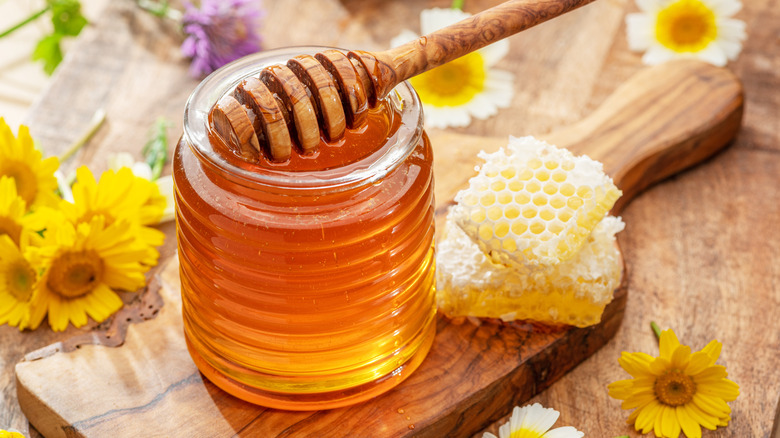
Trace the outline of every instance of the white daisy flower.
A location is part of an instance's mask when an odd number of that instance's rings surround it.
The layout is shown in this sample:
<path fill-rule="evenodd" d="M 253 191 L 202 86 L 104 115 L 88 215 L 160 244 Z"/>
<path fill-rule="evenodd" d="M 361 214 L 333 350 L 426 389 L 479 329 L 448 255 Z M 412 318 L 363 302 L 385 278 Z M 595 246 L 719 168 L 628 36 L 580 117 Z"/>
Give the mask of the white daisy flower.
<path fill-rule="evenodd" d="M 741 0 L 635 0 L 641 12 L 626 15 L 628 44 L 631 50 L 645 52 L 642 59 L 645 64 L 653 65 L 677 58 L 689 58 L 698 59 L 719 66 L 724 66 L 730 60 L 735 60 L 742 48 L 742 41 L 746 38 L 745 23 L 740 20 L 729 18 L 738 12 L 742 6 Z"/>
<path fill-rule="evenodd" d="M 552 426 L 557 420 L 560 414 L 556 410 L 549 408 L 545 408 L 538 403 L 521 408 L 516 406 L 513 411 L 510 421 L 502 425 L 499 429 L 499 438 L 521 437 L 526 438 L 582 438 L 584 433 L 576 430 L 575 428 L 570 426 L 562 427 L 550 430 Z M 483 438 L 497 438 L 496 436 L 488 432 L 483 434 Z"/>
<path fill-rule="evenodd" d="M 509 46 L 508 41 L 502 40 L 410 79 L 410 81 L 422 100 L 426 127 L 445 128 L 449 126 L 460 127 L 466 126 L 471 122 L 471 118 L 484 119 L 497 113 L 499 108 L 505 108 L 510 105 L 514 91 L 513 84 L 514 78 L 512 73 L 491 68 L 508 53 Z M 457 9 L 434 8 L 422 10 L 420 17 L 421 34 L 427 34 L 459 21 L 472 15 Z M 420 36 L 409 30 L 405 30 L 390 42 L 395 47 L 415 39 Z"/>

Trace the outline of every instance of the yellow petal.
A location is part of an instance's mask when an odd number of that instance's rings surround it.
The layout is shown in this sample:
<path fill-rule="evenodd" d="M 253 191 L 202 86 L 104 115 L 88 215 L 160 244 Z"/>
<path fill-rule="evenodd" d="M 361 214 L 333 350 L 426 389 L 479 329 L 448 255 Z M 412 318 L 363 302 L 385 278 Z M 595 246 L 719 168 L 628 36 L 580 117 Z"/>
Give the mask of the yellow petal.
<path fill-rule="evenodd" d="M 670 361 L 663 357 L 658 357 L 650 363 L 650 371 L 653 376 L 658 376 L 671 369 L 671 365 Z"/>
<path fill-rule="evenodd" d="M 623 369 L 634 377 L 646 377 L 650 375 L 650 364 L 654 361 L 653 357 L 644 353 L 631 353 L 623 352 L 618 361 Z"/>
<path fill-rule="evenodd" d="M 664 406 L 662 413 L 662 430 L 665 437 L 670 438 L 678 438 L 681 431 L 681 427 L 678 421 L 675 408 L 670 406 Z"/>
<path fill-rule="evenodd" d="M 710 356 L 706 353 L 701 351 L 700 352 L 696 352 L 691 355 L 690 360 L 688 366 L 684 371 L 686 375 L 693 376 L 700 373 L 713 363 Z"/>
<path fill-rule="evenodd" d="M 690 361 L 690 356 L 691 350 L 689 346 L 679 345 L 673 350 L 670 362 L 672 369 L 683 370 L 687 368 Z"/>
<path fill-rule="evenodd" d="M 722 345 L 719 341 L 714 340 L 707 344 L 701 351 L 709 355 L 712 359 L 713 365 L 717 360 L 721 353 Z"/>
<path fill-rule="evenodd" d="M 675 410 L 676 415 L 679 423 L 683 432 L 687 438 L 701 438 L 701 428 L 697 422 L 689 415 L 687 409 L 683 406 L 677 406 Z"/>
<path fill-rule="evenodd" d="M 626 380 L 622 380 L 610 383 L 607 387 L 609 396 L 616 399 L 623 400 L 627 399 L 632 394 L 633 380 L 630 379 Z"/>
<path fill-rule="evenodd" d="M 699 392 L 697 392 L 693 398 L 693 403 L 703 411 L 719 418 L 730 414 L 731 410 L 724 400 Z"/>
<path fill-rule="evenodd" d="M 649 391 L 644 391 L 638 392 L 634 391 L 632 395 L 629 397 L 621 404 L 621 408 L 625 410 L 629 410 L 635 408 L 639 408 L 644 406 L 657 399 L 653 390 Z"/>
<path fill-rule="evenodd" d="M 712 365 L 697 374 L 692 376 L 697 384 L 702 384 L 707 382 L 711 382 L 718 381 L 728 376 L 728 374 L 725 367 L 720 365 Z"/>
<path fill-rule="evenodd" d="M 707 413 L 698 408 L 694 403 L 689 403 L 682 406 L 682 407 L 690 418 L 698 424 L 710 430 L 715 430 L 718 420 L 718 418 Z"/>
<path fill-rule="evenodd" d="M 670 360 L 674 351 L 680 344 L 678 339 L 674 332 L 670 329 L 669 329 L 662 332 L 659 341 L 660 357 L 663 357 Z"/>
<path fill-rule="evenodd" d="M 638 416 L 637 415 L 635 426 L 636 430 L 640 431 L 644 434 L 653 429 L 657 417 L 659 417 L 661 412 L 660 412 L 662 405 L 656 401 L 653 401 L 641 410 Z"/>
<path fill-rule="evenodd" d="M 734 382 L 727 379 L 723 379 L 715 382 L 708 382 L 705 384 L 699 384 L 697 387 L 697 392 L 719 398 L 725 401 L 733 401 L 739 396 L 739 386 Z"/>

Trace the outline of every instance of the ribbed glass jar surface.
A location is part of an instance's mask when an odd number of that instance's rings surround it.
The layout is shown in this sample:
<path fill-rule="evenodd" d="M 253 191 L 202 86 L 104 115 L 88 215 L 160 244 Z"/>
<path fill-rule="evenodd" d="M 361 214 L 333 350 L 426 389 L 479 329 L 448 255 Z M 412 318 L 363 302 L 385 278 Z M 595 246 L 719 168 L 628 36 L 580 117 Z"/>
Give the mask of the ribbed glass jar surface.
<path fill-rule="evenodd" d="M 324 48 L 314 47 L 267 52 L 239 60 L 208 77 L 192 94 L 185 110 L 184 133 L 175 153 L 174 174 L 181 285 L 185 337 L 194 363 L 213 383 L 239 398 L 268 407 L 293 410 L 327 409 L 359 402 L 391 389 L 418 367 L 430 348 L 435 332 L 432 150 L 421 125 L 421 105 L 408 84 L 399 85 L 386 104 L 401 121 L 379 149 L 341 167 L 304 171 L 244 168 L 214 149 L 205 117 L 218 98 L 247 76 L 256 75 L 264 66 Z"/>

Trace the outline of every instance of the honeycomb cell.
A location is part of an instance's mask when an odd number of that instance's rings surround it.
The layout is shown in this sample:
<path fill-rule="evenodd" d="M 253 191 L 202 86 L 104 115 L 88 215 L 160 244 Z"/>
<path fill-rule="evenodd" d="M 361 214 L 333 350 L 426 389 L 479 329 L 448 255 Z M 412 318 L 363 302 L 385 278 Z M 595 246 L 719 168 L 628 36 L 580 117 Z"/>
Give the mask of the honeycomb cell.
<path fill-rule="evenodd" d="M 497 180 L 492 183 L 490 187 L 492 191 L 497 192 L 504 190 L 506 186 L 506 182 L 502 180 Z"/>
<path fill-rule="evenodd" d="M 561 196 L 555 196 L 550 200 L 550 204 L 554 209 L 559 210 L 566 206 L 566 199 Z M 473 204 L 468 204 L 471 205 L 475 205 Z"/>
<path fill-rule="evenodd" d="M 503 209 L 498 206 L 492 206 L 494 207 L 490 207 L 487 211 L 487 217 L 492 221 L 496 221 L 501 218 L 503 217 Z M 502 237 L 504 236 L 499 236 Z"/>
<path fill-rule="evenodd" d="M 511 139 L 506 148 L 490 154 L 483 152 L 478 155 L 485 161 L 476 176 L 469 180 L 469 187 L 456 194 L 456 205 L 452 208 L 454 220 L 495 263 L 527 267 L 549 267 L 571 258 L 582 246 L 595 226 L 614 204 L 621 193 L 603 172 L 601 164 L 585 156 L 575 157 L 568 151 L 560 149 L 529 137 Z M 481 208 L 482 214 L 474 214 L 469 208 Z"/>

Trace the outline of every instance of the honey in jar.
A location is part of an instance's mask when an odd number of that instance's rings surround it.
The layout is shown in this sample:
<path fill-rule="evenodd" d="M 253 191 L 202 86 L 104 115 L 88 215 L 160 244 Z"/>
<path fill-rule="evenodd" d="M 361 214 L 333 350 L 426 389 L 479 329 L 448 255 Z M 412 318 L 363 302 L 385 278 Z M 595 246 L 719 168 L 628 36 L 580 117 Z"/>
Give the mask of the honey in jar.
<path fill-rule="evenodd" d="M 370 110 L 366 123 L 351 130 L 338 142 L 321 141 L 316 153 L 296 154 L 284 162 L 261 160 L 249 162 L 234 154 L 210 131 L 207 114 L 217 100 L 244 79 L 258 74 L 261 69 L 307 51 L 312 53 L 323 48 L 297 48 L 252 55 L 227 66 L 208 77 L 196 88 L 185 107 L 184 132 L 174 159 L 177 230 L 185 338 L 193 360 L 203 374 L 223 390 L 251 403 L 287 410 L 328 409 L 360 402 L 393 388 L 418 367 L 431 347 L 435 331 L 434 251 L 432 151 L 422 127 L 421 104 L 411 87 L 405 82 Z"/>

